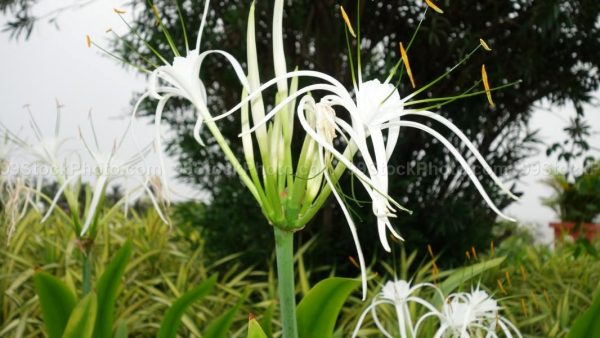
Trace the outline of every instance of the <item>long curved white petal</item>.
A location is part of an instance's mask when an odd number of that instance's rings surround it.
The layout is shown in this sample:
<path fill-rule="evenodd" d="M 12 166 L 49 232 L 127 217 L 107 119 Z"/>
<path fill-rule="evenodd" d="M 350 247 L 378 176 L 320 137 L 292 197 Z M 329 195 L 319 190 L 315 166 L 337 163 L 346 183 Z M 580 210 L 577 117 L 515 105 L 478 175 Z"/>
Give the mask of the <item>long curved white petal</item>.
<path fill-rule="evenodd" d="M 343 201 L 337 191 L 337 190 L 330 177 L 327 169 L 324 162 L 323 150 L 322 147 L 319 151 L 319 158 L 324 174 L 325 178 L 347 221 L 357 252 L 358 259 L 361 272 L 362 292 L 362 299 L 365 300 L 367 295 L 367 284 L 366 265 L 360 242 L 356 228 L 353 220 Z"/>
<path fill-rule="evenodd" d="M 165 191 L 169 191 L 167 180 L 166 168 L 162 146 L 161 124 L 162 116 L 163 111 L 166 104 L 175 94 L 166 95 L 158 102 L 155 113 L 155 140 L 156 150 L 159 162 L 161 173 L 162 178 L 163 176 L 163 183 L 165 186 Z"/>
<path fill-rule="evenodd" d="M 297 77 L 312 77 L 326 81 L 335 87 L 339 88 L 339 92 L 344 94 L 343 97 L 352 101 L 352 98 L 343 85 L 336 79 L 326 74 L 320 72 L 314 71 L 299 70 L 286 73 L 284 76 L 276 77 L 270 80 L 251 92 L 245 99 L 241 101 L 235 106 L 225 113 L 213 117 L 211 121 L 216 121 L 224 118 L 232 114 L 238 110 L 244 105 L 249 103 L 258 97 L 265 90 L 282 80 Z M 298 98 L 298 95 L 294 96 Z"/>
<path fill-rule="evenodd" d="M 450 121 L 442 116 L 428 111 L 421 111 L 405 110 L 405 112 L 395 115 L 399 117 L 411 115 L 426 117 L 434 120 L 442 124 L 452 131 L 470 151 L 490 177 L 502 191 L 514 200 L 518 200 L 519 198 L 513 194 L 510 190 L 500 179 L 495 173 L 480 153 L 477 148 L 459 128 Z"/>
<path fill-rule="evenodd" d="M 77 178 L 80 176 L 74 175 L 68 179 L 64 182 L 56 193 L 54 198 L 45 215 L 41 221 L 41 223 L 44 223 L 50 216 L 52 212 L 55 208 L 56 207 L 58 202 L 64 191 L 68 186 L 70 184 Z M 38 193 L 37 190 L 36 193 Z"/>
<path fill-rule="evenodd" d="M 391 303 L 388 301 L 384 300 L 380 300 L 378 301 L 373 301 L 363 312 L 359 318 L 356 326 L 351 337 L 354 338 L 358 335 L 358 333 L 367 314 L 374 308 L 380 305 Z M 384 335 L 389 338 L 394 338 L 388 335 L 387 334 L 386 336 L 387 332 L 385 332 Z"/>
<path fill-rule="evenodd" d="M 322 84 L 317 84 L 308 86 L 299 90 L 295 93 L 285 99 L 270 111 L 262 120 L 255 123 L 253 127 L 243 133 L 241 133 L 237 136 L 241 137 L 245 135 L 244 133 L 249 134 L 255 132 L 259 128 L 263 126 L 279 112 L 283 109 L 290 103 L 295 100 L 300 96 L 312 91 L 320 90 L 332 92 L 336 92 L 336 87 L 334 86 Z"/>
<path fill-rule="evenodd" d="M 203 32 L 206 22 L 207 15 L 209 10 L 209 6 L 210 0 L 206 0 L 204 9 L 198 34 L 196 44 L 196 50 L 199 50 L 200 48 Z"/>
<path fill-rule="evenodd" d="M 85 222 L 80 234 L 81 237 L 85 235 L 85 234 L 89 229 L 96 214 L 99 203 L 101 198 L 104 193 L 104 189 L 109 177 L 105 175 L 100 175 L 98 179 L 94 188 L 94 191 L 92 196 L 92 200 L 90 204 Z"/>
<path fill-rule="evenodd" d="M 407 121 L 401 121 L 399 122 L 391 123 L 387 125 L 395 125 L 402 127 L 409 127 L 421 130 L 433 136 L 441 142 L 450 152 L 460 164 L 479 192 L 484 200 L 493 211 L 501 217 L 513 222 L 516 220 L 506 215 L 500 211 L 488 195 L 478 179 L 469 165 L 456 148 L 443 136 L 431 128 L 420 123 Z M 383 124 L 382 129 L 388 126 Z"/>

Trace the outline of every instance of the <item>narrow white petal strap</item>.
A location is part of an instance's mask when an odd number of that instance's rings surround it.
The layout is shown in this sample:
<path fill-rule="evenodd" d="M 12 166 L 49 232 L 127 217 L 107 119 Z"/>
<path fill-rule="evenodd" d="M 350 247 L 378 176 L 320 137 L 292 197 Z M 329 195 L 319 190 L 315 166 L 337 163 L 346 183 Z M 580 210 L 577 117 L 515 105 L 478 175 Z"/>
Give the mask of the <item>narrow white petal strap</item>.
<path fill-rule="evenodd" d="M 64 182 L 56 193 L 45 215 L 41 221 L 41 223 L 44 223 L 49 217 L 57 205 L 59 199 L 62 195 L 64 191 L 68 186 L 70 184 L 77 178 L 79 177 L 79 172 L 77 172 L 77 174 L 72 176 Z M 38 194 L 37 190 L 35 194 Z"/>
<path fill-rule="evenodd" d="M 467 162 L 456 148 L 443 136 L 431 128 L 420 123 L 407 121 L 400 121 L 383 125 L 382 128 L 386 128 L 388 126 L 392 126 L 396 125 L 402 127 L 409 127 L 418 129 L 430 134 L 440 141 L 450 152 L 461 165 L 485 201 L 492 210 L 501 217 L 507 220 L 514 222 L 515 220 L 501 212 L 494 203 L 484 189 L 480 182 Z"/>
<path fill-rule="evenodd" d="M 278 81 L 296 77 L 312 77 L 327 81 L 328 82 L 339 89 L 339 93 L 343 93 L 342 97 L 346 100 L 352 101 L 352 97 L 341 83 L 334 78 L 321 72 L 299 70 L 301 71 L 294 71 L 286 73 L 285 75 L 274 78 L 265 83 L 248 95 L 245 99 L 241 101 L 235 106 L 228 111 L 220 115 L 211 118 L 215 121 L 226 117 L 232 114 L 236 111 L 240 109 L 243 105 L 247 104 L 257 98 L 266 89 L 278 83 Z M 298 98 L 298 95 L 293 96 Z"/>
<path fill-rule="evenodd" d="M 323 84 L 318 84 L 314 85 L 308 86 L 297 91 L 293 95 L 289 96 L 280 103 L 267 114 L 262 120 L 257 123 L 255 123 L 253 127 L 244 133 L 252 133 L 267 123 L 271 119 L 279 112 L 283 109 L 289 104 L 300 96 L 305 94 L 309 92 L 318 90 L 327 91 L 335 93 L 338 92 L 337 88 L 334 86 Z M 245 136 L 242 132 L 239 136 Z"/>
<path fill-rule="evenodd" d="M 225 57 L 230 64 L 233 68 L 240 82 L 244 88 L 248 89 L 250 88 L 249 84 L 242 67 L 237 60 L 232 55 L 227 52 L 220 50 L 207 50 L 209 51 L 202 52 L 199 56 L 198 63 L 199 61 L 199 69 L 202 63 L 206 57 L 212 54 L 219 54 Z"/>
<path fill-rule="evenodd" d="M 163 111 L 166 104 L 175 94 L 167 94 L 158 102 L 155 113 L 155 144 L 161 172 L 161 176 L 163 177 L 163 183 L 167 192 L 169 191 L 167 179 L 166 168 L 162 146 L 161 124 L 162 116 Z"/>
<path fill-rule="evenodd" d="M 89 229 L 96 214 L 99 203 L 104 191 L 105 186 L 109 178 L 105 175 L 100 175 L 98 179 L 94 188 L 94 191 L 92 196 L 92 200 L 90 204 L 85 222 L 80 234 L 80 236 L 84 236 Z"/>
<path fill-rule="evenodd" d="M 517 200 L 520 199 L 511 192 L 494 172 L 487 162 L 480 153 L 477 148 L 459 128 L 447 119 L 440 115 L 427 111 L 418 111 L 406 110 L 402 115 L 411 115 L 427 117 L 439 122 L 455 133 L 475 157 L 487 173 L 502 191 L 513 199 Z"/>
<path fill-rule="evenodd" d="M 321 168 L 323 171 L 325 178 L 347 221 L 357 252 L 359 263 L 361 276 L 362 288 L 362 296 L 363 302 L 366 298 L 367 294 L 367 284 L 366 265 L 360 242 L 355 224 L 348 210 L 343 201 L 338 193 L 336 188 L 331 179 L 329 175 L 328 170 L 325 166 L 324 160 L 323 149 L 324 148 L 320 147 L 319 152 L 319 159 L 321 163 Z"/>
<path fill-rule="evenodd" d="M 206 20 L 209 9 L 209 6 L 210 0 L 206 0 L 200 27 L 199 30 L 196 43 L 196 50 L 200 50 L 201 41 L 205 24 L 206 24 Z"/>
<path fill-rule="evenodd" d="M 162 211 L 159 205 L 157 198 L 148 185 L 148 180 L 144 181 L 143 181 L 138 177 L 132 177 L 137 181 L 146 192 L 146 193 L 150 199 L 157 213 L 161 219 L 165 224 L 170 225 L 170 223 Z"/>
<path fill-rule="evenodd" d="M 384 304 L 389 303 L 388 301 L 384 300 L 378 300 L 380 301 L 375 301 L 370 304 L 362 313 L 355 327 L 355 328 L 351 337 L 354 338 L 358 335 L 358 333 L 367 314 L 374 308 L 380 305 Z M 386 337 L 390 338 L 394 337 L 388 336 Z"/>

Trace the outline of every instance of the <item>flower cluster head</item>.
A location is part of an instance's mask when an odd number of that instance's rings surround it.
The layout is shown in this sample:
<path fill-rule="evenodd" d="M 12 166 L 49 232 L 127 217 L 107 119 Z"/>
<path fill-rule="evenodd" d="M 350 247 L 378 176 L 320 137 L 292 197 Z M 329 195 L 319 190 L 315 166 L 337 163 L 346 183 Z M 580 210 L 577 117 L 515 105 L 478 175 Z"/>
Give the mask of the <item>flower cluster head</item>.
<path fill-rule="evenodd" d="M 518 329 L 509 321 L 500 315 L 501 308 L 496 300 L 491 297 L 487 292 L 478 287 L 470 292 L 464 292 L 454 293 L 444 298 L 441 290 L 432 284 L 425 283 L 413 285 L 408 281 L 397 280 L 386 282 L 379 293 L 375 296 L 370 305 L 362 312 L 352 336 L 356 338 L 367 315 L 371 314 L 374 323 L 379 331 L 386 337 L 416 338 L 423 335 L 422 330 L 426 321 L 435 321 L 433 338 L 461 338 L 480 337 L 493 338 L 504 337 L 508 338 L 517 337 L 522 337 Z M 377 314 L 377 308 L 382 306 L 392 306 L 396 314 L 398 334 L 394 335 L 387 329 Z M 431 297 L 423 297 L 421 292 L 423 288 L 432 289 Z M 408 307 L 410 303 L 414 304 L 422 309 Z"/>
<path fill-rule="evenodd" d="M 101 151 L 91 114 L 89 114 L 90 130 L 93 140 L 90 145 L 80 128 L 79 132 L 80 144 L 76 146 L 76 137 L 66 136 L 61 131 L 61 105 L 57 103 L 56 121 L 52 135 L 47 137 L 30 112 L 30 125 L 35 137 L 31 142 L 3 126 L 3 131 L 7 141 L 7 149 L 18 149 L 19 161 L 27 171 L 20 170 L 10 177 L 3 176 L 1 183 L 5 192 L 2 196 L 6 212 L 10 211 L 8 234 L 12 234 L 18 221 L 22 218 L 30 207 L 43 213 L 42 223 L 54 213 L 62 199 L 66 202 L 69 218 L 73 220 L 73 227 L 79 237 L 88 236 L 90 231 L 95 229 L 108 187 L 115 184 L 123 184 L 126 190 L 124 196 L 117 204 L 127 209 L 129 200 L 141 190 L 149 199 L 163 221 L 169 223 L 162 210 L 164 206 L 155 195 L 168 196 L 157 189 L 163 186 L 157 183 L 157 178 L 140 169 L 149 153 L 153 151 L 153 144 L 143 148 L 138 147 L 139 152 L 129 159 L 123 161 L 119 158 L 124 139 L 129 133 L 129 126 L 118 143 L 116 140 L 110 151 Z M 43 191 L 44 182 L 56 182 L 57 189 L 53 196 L 46 196 Z M 90 195 L 83 202 L 80 197 L 80 192 L 83 187 L 83 180 L 90 179 Z M 85 151 L 91 161 L 84 160 Z"/>
<path fill-rule="evenodd" d="M 163 164 L 161 127 L 163 114 L 169 100 L 176 97 L 186 99 L 195 110 L 196 120 L 193 135 L 200 145 L 204 145 L 200 132 L 205 126 L 262 209 L 270 224 L 284 231 L 299 231 L 310 221 L 332 194 L 342 210 L 356 246 L 363 284 L 363 296 L 366 297 L 366 266 L 350 206 L 338 183 L 344 173 L 349 173 L 357 178 L 370 197 L 381 244 L 386 251 L 392 251 L 388 236 L 403 239 L 391 222 L 402 212 L 411 213 L 390 196 L 388 165 L 403 129 L 416 129 L 437 139 L 461 166 L 489 207 L 501 217 L 511 220 L 494 203 L 475 174 L 472 165 L 479 164 L 504 194 L 516 198 L 490 167 L 474 145 L 460 129 L 449 120 L 431 110 L 466 96 L 485 95 L 493 105 L 491 91 L 515 84 L 491 88 L 484 65 L 482 72 L 483 90 L 475 91 L 476 86 L 461 94 L 452 97 L 417 99 L 419 95 L 446 77 L 480 49 L 491 50 L 483 40 L 459 62 L 429 84 L 417 88 L 408 57 L 413 38 L 406 47 L 399 42 L 400 58 L 386 79 L 362 79 L 360 26 L 355 30 L 347 13 L 340 7 L 341 15 L 345 22 L 349 47 L 353 37 L 358 46 L 356 56 L 349 50 L 353 82 L 350 89 L 333 76 L 322 72 L 307 70 L 287 70 L 282 29 L 284 0 L 275 0 L 272 29 L 274 78 L 261 83 L 255 37 L 254 4 L 250 7 L 247 29 L 247 61 L 239 62 L 230 54 L 221 50 L 201 50 L 201 41 L 211 1 L 206 0 L 195 48 L 190 48 L 185 34 L 185 54 L 180 53 L 174 44 L 172 37 L 162 24 L 159 9 L 152 7 L 173 54 L 171 59 L 162 56 L 147 42 L 143 42 L 160 59 L 161 65 L 148 64 L 152 69 L 142 69 L 149 74 L 148 90 L 141 97 L 133 112 L 134 119 L 143 100 L 156 99 L 155 124 L 155 145 Z M 209 108 L 206 89 L 200 76 L 204 60 L 211 55 L 224 57 L 241 84 L 241 102 L 223 114 L 213 114 Z M 238 159 L 216 123 L 238 112 L 240 113 L 241 127 L 240 135 L 244 153 L 243 159 Z M 291 152 L 296 118 L 305 133 L 303 144 L 299 157 Z M 468 157 L 436 129 L 435 125 L 445 127 L 468 151 Z M 271 110 L 264 104 L 263 93 L 274 86 L 278 90 Z M 404 74 L 408 75 L 413 91 L 403 96 L 399 90 Z M 429 8 L 440 14 L 444 12 L 431 1 L 427 0 L 422 21 Z M 359 158 L 366 166 L 364 171 L 355 163 Z M 299 88 L 299 79 L 308 84 Z"/>
<path fill-rule="evenodd" d="M 377 308 L 384 305 L 391 305 L 394 309 L 398 323 L 398 328 L 401 338 L 412 337 L 417 337 L 417 332 L 418 326 L 416 327 L 409 308 L 410 303 L 414 303 L 425 308 L 426 312 L 425 316 L 438 313 L 433 303 L 419 296 L 419 292 L 424 288 L 428 288 L 434 291 L 434 295 L 439 296 L 442 301 L 443 296 L 439 288 L 429 283 L 423 283 L 412 285 L 411 281 L 399 280 L 386 282 L 379 293 L 375 296 L 371 303 L 363 312 L 359 318 L 358 322 L 352 336 L 353 338 L 357 336 L 364 320 L 370 312 L 375 324 L 380 332 L 385 336 L 389 338 L 393 338 L 395 336 L 387 331 L 377 315 Z"/>
<path fill-rule="evenodd" d="M 505 338 L 522 337 L 518 329 L 509 321 L 498 313 L 501 309 L 496 301 L 485 291 L 478 288 L 469 293 L 458 293 L 450 295 L 446 300 L 441 311 L 437 315 L 440 325 L 434 337 L 450 337 L 465 338 L 482 336 L 489 337 L 499 337 L 498 331 L 502 333 Z"/>

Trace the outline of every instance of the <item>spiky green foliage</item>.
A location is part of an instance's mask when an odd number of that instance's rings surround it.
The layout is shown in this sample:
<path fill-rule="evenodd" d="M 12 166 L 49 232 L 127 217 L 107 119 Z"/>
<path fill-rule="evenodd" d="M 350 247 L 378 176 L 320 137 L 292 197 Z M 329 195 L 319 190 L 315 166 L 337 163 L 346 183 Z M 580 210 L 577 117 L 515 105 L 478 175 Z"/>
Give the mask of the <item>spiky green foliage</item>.
<path fill-rule="evenodd" d="M 550 338 L 567 336 L 575 319 L 591 305 L 600 285 L 600 263 L 596 257 L 585 253 L 576 254 L 578 245 L 569 243 L 556 243 L 554 249 L 543 246 L 532 246 L 530 240 L 522 241 L 515 238 L 504 242 L 496 251 L 497 255 L 509 253 L 511 260 L 496 273 L 485 276 L 484 284 L 495 287 L 497 296 L 504 298 L 503 305 L 508 317 L 517 325 L 526 337 Z M 600 244 L 596 242 L 596 248 Z"/>
<path fill-rule="evenodd" d="M 241 267 L 232 256 L 210 261 L 205 258 L 202 242 L 197 233 L 184 233 L 177 229 L 165 226 L 156 215 L 150 214 L 128 220 L 115 215 L 100 232 L 93 255 L 94 276 L 101 276 L 109 262 L 129 238 L 132 243 L 132 257 L 125 271 L 115 308 L 114 323 L 126 328 L 130 336 L 154 336 L 158 332 L 160 324 L 167 310 L 175 300 L 189 290 L 199 285 L 217 271 L 220 276 L 214 291 L 201 302 L 195 303 L 184 313 L 182 323 L 178 333 L 185 336 L 199 337 L 210 321 L 234 307 L 246 288 L 250 293 L 250 297 L 262 301 L 240 303 L 241 309 L 233 318 L 233 335 L 242 335 L 246 330 L 248 312 L 262 314 L 272 304 L 273 294 L 265 281 L 269 280 L 267 272 L 254 271 L 251 267 Z M 19 224 L 11 241 L 7 243 L 3 232 L 0 254 L 0 337 L 42 337 L 44 329 L 39 301 L 35 296 L 33 277 L 36 271 L 43 271 L 60 279 L 73 290 L 80 290 L 82 282 L 78 243 L 66 224 L 57 216 L 41 226 L 38 214 L 32 212 Z"/>

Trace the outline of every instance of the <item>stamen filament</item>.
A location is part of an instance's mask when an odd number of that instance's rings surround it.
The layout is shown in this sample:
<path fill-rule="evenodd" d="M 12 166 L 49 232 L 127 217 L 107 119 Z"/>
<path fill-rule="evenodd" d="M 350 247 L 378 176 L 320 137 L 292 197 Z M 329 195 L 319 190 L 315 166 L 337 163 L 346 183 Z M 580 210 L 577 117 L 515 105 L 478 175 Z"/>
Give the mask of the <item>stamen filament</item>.
<path fill-rule="evenodd" d="M 176 7 L 181 27 L 184 39 L 184 40 L 186 51 L 189 51 L 189 45 L 187 31 L 185 23 L 183 17 L 183 15 L 180 4 L 179 5 L 179 0 L 175 0 Z"/>
<path fill-rule="evenodd" d="M 448 75 L 458 68 L 461 65 L 467 61 L 482 45 L 478 45 L 469 53 L 455 65 L 443 74 L 425 86 L 420 88 L 420 89 L 407 96 L 402 101 L 407 102 L 414 97 L 428 89 L 437 83 L 442 80 Z"/>
<path fill-rule="evenodd" d="M 153 0 L 148 0 L 151 5 L 151 8 L 156 18 L 157 24 L 161 29 L 171 49 L 175 55 L 176 56 L 180 56 L 180 54 L 171 36 L 163 22 L 159 11 L 157 6 L 151 1 Z"/>
<path fill-rule="evenodd" d="M 152 53 L 158 57 L 165 65 L 169 65 L 170 63 L 153 47 L 140 35 L 139 31 L 130 25 L 125 19 L 122 15 L 121 13 L 116 10 L 115 11 L 115 12 L 128 28 L 128 29 L 136 35 Z"/>
<path fill-rule="evenodd" d="M 98 48 L 101 51 L 121 62 L 135 68 L 140 71 L 142 72 L 151 73 L 151 71 L 143 67 L 134 64 L 118 56 L 104 48 L 97 44 L 93 41 L 90 38 L 90 42 L 91 46 Z"/>

